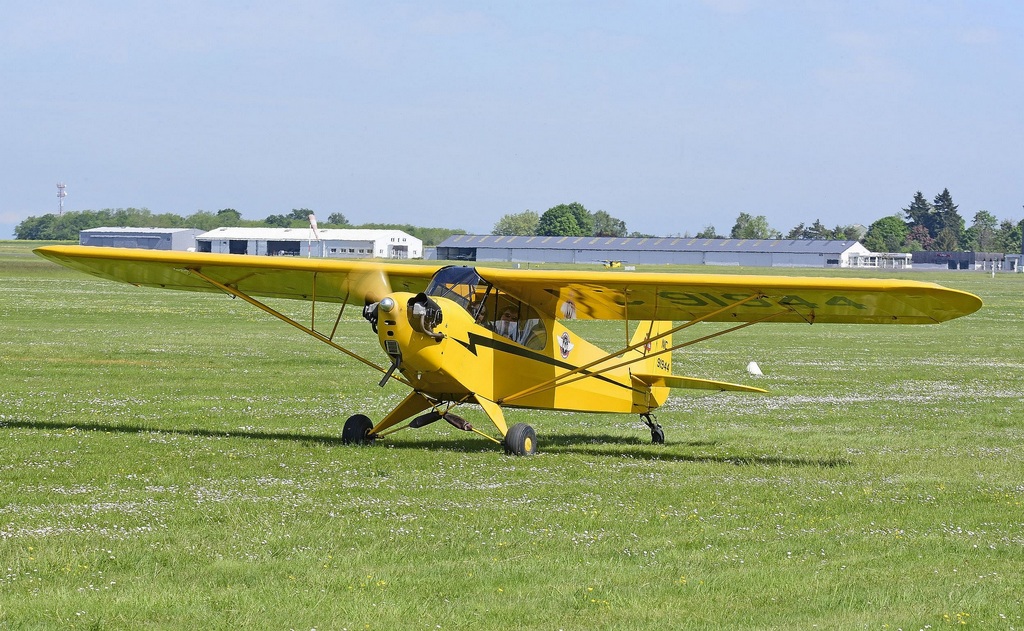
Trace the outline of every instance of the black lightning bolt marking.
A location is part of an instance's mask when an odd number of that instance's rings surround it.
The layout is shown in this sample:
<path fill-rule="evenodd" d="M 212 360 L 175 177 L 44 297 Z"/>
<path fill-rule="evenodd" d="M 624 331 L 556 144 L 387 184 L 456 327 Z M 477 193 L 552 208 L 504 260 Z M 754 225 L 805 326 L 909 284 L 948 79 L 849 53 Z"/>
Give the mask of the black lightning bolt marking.
<path fill-rule="evenodd" d="M 477 346 L 487 347 L 499 352 L 503 352 L 531 360 L 569 370 L 577 369 L 577 366 L 531 350 L 513 343 L 480 335 L 472 332 L 468 332 L 468 342 L 452 337 L 450 338 L 464 347 L 475 356 L 477 355 Z M 581 374 L 621 387 L 631 390 L 636 389 L 615 381 L 600 374 L 595 374 L 590 371 L 582 371 Z"/>

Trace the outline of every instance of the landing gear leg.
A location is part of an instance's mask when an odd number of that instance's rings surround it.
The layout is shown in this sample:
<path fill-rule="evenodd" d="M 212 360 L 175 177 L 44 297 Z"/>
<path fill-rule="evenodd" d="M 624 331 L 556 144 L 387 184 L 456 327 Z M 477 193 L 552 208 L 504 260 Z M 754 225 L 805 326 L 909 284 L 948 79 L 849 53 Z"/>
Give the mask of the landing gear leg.
<path fill-rule="evenodd" d="M 661 425 L 657 423 L 656 418 L 651 413 L 644 413 L 640 415 L 642 421 L 650 428 L 652 444 L 663 444 L 665 441 L 665 435 Z"/>

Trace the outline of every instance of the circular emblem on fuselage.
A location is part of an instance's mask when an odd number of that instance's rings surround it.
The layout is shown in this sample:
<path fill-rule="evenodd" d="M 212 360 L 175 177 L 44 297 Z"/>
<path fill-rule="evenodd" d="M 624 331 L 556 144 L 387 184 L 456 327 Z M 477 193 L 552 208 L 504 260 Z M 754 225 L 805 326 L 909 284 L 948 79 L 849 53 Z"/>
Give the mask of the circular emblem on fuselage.
<path fill-rule="evenodd" d="M 570 337 L 568 332 L 563 332 L 559 338 L 559 347 L 560 353 L 563 359 L 566 359 L 569 355 L 574 346 L 571 342 Z"/>

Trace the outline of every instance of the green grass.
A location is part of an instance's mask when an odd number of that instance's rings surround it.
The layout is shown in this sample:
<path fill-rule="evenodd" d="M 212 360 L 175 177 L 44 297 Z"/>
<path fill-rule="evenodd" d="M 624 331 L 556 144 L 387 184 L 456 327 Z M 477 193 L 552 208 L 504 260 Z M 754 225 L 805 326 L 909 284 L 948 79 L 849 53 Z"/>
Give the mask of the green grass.
<path fill-rule="evenodd" d="M 1011 629 L 1024 627 L 1024 321 L 1024 275 L 967 273 L 907 274 L 978 293 L 987 305 L 977 314 L 938 326 L 904 327 L 760 325 L 675 354 L 676 372 L 768 387 L 770 395 L 676 393 L 659 415 L 669 442 L 656 447 L 636 417 L 509 411 L 509 422 L 527 421 L 539 430 L 541 455 L 526 459 L 506 458 L 495 444 L 437 423 L 370 448 L 344 447 L 338 439 L 345 417 L 361 411 L 378 420 L 405 395 L 401 386 L 376 387 L 379 376 L 235 299 L 136 288 L 97 280 L 34 258 L 26 244 L 6 242 L 0 253 L 0 628 L 592 629 L 717 628 Z M 343 317 L 340 333 L 360 353 L 381 355 L 356 310 Z M 612 347 L 622 342 L 622 324 L 580 322 L 577 330 Z M 754 383 L 743 368 L 756 359 L 767 375 Z M 481 412 L 469 410 L 466 418 L 487 428 Z"/>

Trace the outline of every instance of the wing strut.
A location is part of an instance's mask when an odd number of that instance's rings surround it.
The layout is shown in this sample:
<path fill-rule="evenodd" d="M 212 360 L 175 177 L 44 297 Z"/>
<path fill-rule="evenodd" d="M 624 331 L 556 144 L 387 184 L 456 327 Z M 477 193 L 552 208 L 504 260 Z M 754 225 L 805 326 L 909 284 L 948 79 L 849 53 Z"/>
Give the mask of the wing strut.
<path fill-rule="evenodd" d="M 330 338 L 311 328 L 305 326 L 284 314 L 240 291 L 205 275 L 196 269 L 186 268 L 181 270 L 196 276 L 231 295 L 242 299 L 252 305 L 321 341 L 372 368 L 384 374 L 388 374 L 387 370 L 336 343 Z M 408 386 L 413 387 L 407 380 L 400 376 L 391 375 L 391 378 Z"/>
<path fill-rule="evenodd" d="M 789 312 L 791 310 L 786 310 L 778 312 L 757 320 L 742 323 L 738 325 L 704 336 L 687 341 L 646 355 L 642 358 L 638 358 L 624 361 L 601 369 L 597 371 L 584 374 L 579 374 L 569 380 L 556 385 L 566 385 L 585 378 L 596 376 L 608 371 L 624 366 L 635 363 L 641 359 L 656 356 L 712 339 L 741 329 L 759 323 L 769 320 Z M 563 379 L 571 373 L 567 373 L 560 376 L 559 380 Z"/>
<path fill-rule="evenodd" d="M 561 385 L 565 385 L 582 379 L 599 375 L 611 370 L 634 363 L 641 360 L 666 353 L 711 339 L 759 323 L 770 320 L 794 310 L 789 308 L 752 321 L 742 323 L 733 327 L 675 345 L 641 357 L 628 360 L 590 372 L 583 372 L 596 365 L 687 328 L 751 301 L 765 298 L 764 294 L 755 294 L 680 325 L 653 337 L 633 344 L 536 385 L 503 398 L 499 403 L 503 404 Z M 569 377 L 576 377 L 565 382 Z"/>
<path fill-rule="evenodd" d="M 333 340 L 346 306 L 350 295 L 350 293 L 347 293 L 343 301 L 330 335 L 328 339 Z M 310 329 L 315 329 L 315 327 L 311 325 Z"/>

